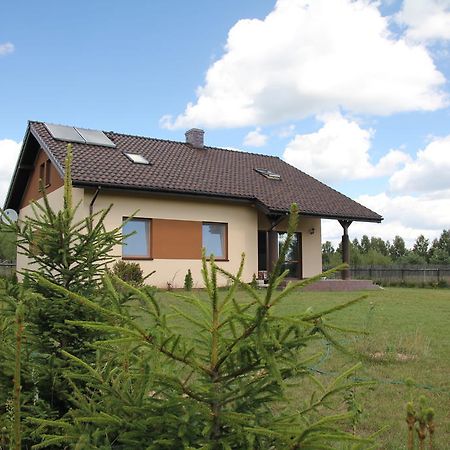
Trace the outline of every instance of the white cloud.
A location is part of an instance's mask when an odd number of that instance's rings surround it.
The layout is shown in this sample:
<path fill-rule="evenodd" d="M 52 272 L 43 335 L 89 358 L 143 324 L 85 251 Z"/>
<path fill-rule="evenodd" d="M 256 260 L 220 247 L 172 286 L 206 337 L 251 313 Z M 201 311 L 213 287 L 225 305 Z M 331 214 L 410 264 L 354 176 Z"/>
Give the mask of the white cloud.
<path fill-rule="evenodd" d="M 443 229 L 447 229 L 450 221 L 450 189 L 448 194 L 439 196 L 427 195 L 414 196 L 408 195 L 390 196 L 385 193 L 371 196 L 367 195 L 360 196 L 356 200 L 371 209 L 379 213 L 385 218 L 381 224 L 360 222 L 353 222 L 349 229 L 350 239 L 360 238 L 364 235 L 380 237 L 391 242 L 396 235 L 403 237 L 408 247 L 412 247 L 415 240 L 421 233 L 431 239 L 439 236 Z M 335 246 L 341 241 L 342 229 L 337 221 L 323 221 L 322 232 L 322 241 L 331 240 Z"/>
<path fill-rule="evenodd" d="M 13 140 L 8 139 L 0 140 L 0 156 L 2 163 L 0 166 L 0 206 L 3 207 L 9 187 L 11 179 L 18 157 L 21 147 L 21 143 L 16 142 Z"/>
<path fill-rule="evenodd" d="M 442 138 L 436 138 L 431 142 L 424 149 L 417 152 L 416 159 L 407 163 L 402 169 L 393 174 L 389 181 L 390 189 L 395 192 L 407 193 L 418 192 L 433 192 L 450 191 L 450 135 Z"/>
<path fill-rule="evenodd" d="M 450 39 L 450 0 L 404 0 L 401 11 L 396 16 L 396 20 L 407 27 L 406 36 L 413 41 L 422 41 L 437 40 L 441 39 L 446 40 Z"/>
<path fill-rule="evenodd" d="M 370 162 L 369 152 L 374 131 L 361 128 L 357 122 L 349 120 L 339 113 L 324 115 L 318 118 L 325 124 L 317 132 L 296 136 L 287 146 L 283 155 L 284 159 L 289 163 L 325 182 L 335 182 L 343 180 L 362 179 L 390 175 L 402 164 L 410 159 L 406 153 L 398 150 L 391 150 L 375 165 Z"/>
<path fill-rule="evenodd" d="M 9 42 L 5 42 L 7 43 L 0 44 L 0 56 L 3 56 L 14 52 L 15 48 L 13 44 Z"/>
<path fill-rule="evenodd" d="M 168 128 L 184 128 L 192 126 L 227 127 L 260 125 L 298 119 L 342 107 L 346 111 L 383 115 L 410 110 L 434 110 L 445 106 L 447 100 L 441 90 L 446 80 L 435 66 L 425 46 L 409 44 L 405 39 L 394 37 L 388 30 L 389 18 L 383 17 L 377 7 L 378 3 L 362 0 L 278 0 L 274 10 L 263 20 L 240 20 L 230 30 L 223 56 L 208 68 L 204 85 L 198 88 L 196 102 L 188 104 L 184 112 L 175 118 L 167 115 L 161 119 L 161 125 Z"/>
<path fill-rule="evenodd" d="M 295 128 L 296 128 L 294 124 L 290 124 L 290 125 L 285 126 L 276 131 L 275 135 L 276 134 L 279 138 L 285 138 L 293 136 L 295 133 Z"/>
<path fill-rule="evenodd" d="M 261 128 L 257 127 L 255 130 L 251 131 L 245 136 L 243 144 L 244 146 L 259 147 L 266 145 L 268 138 L 268 136 L 262 133 L 261 132 Z"/>

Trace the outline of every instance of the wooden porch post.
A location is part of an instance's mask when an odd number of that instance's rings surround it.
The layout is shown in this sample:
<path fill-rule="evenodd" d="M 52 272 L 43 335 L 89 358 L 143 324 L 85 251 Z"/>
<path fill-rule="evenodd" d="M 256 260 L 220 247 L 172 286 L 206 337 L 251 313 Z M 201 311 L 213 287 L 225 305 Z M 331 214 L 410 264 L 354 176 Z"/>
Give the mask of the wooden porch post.
<path fill-rule="evenodd" d="M 342 262 L 350 265 L 350 253 L 349 244 L 348 227 L 351 225 L 352 221 L 348 220 L 339 220 L 339 222 L 343 228 L 342 243 Z M 342 270 L 341 276 L 344 281 L 350 279 L 350 272 L 349 268 Z"/>

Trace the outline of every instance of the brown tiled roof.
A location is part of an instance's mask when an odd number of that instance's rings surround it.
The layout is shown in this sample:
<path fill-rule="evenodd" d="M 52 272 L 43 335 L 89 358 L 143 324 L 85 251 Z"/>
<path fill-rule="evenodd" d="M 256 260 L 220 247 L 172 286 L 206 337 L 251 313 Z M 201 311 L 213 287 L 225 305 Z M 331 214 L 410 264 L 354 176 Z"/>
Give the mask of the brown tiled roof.
<path fill-rule="evenodd" d="M 115 148 L 73 143 L 73 161 L 72 174 L 74 185 L 99 185 L 119 188 L 151 191 L 184 193 L 244 199 L 258 202 L 273 212 L 287 212 L 291 204 L 295 201 L 303 214 L 368 221 L 382 221 L 381 216 L 276 157 L 209 147 L 199 149 L 185 143 L 121 134 L 113 132 L 104 132 L 116 144 Z M 66 143 L 53 139 L 44 124 L 40 122 L 30 122 L 30 131 L 63 168 L 66 149 Z M 151 165 L 134 164 L 125 156 L 124 152 L 140 154 L 150 161 Z M 281 181 L 268 179 L 254 170 L 258 168 L 268 169 L 281 175 Z"/>

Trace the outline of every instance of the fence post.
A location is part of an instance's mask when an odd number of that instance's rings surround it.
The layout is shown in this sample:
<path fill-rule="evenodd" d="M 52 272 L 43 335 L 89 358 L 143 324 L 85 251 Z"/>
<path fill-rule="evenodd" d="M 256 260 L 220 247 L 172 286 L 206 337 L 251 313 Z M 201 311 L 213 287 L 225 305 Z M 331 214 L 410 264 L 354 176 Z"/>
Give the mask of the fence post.
<path fill-rule="evenodd" d="M 437 282 L 439 285 L 440 281 L 440 268 L 438 268 L 437 271 Z"/>

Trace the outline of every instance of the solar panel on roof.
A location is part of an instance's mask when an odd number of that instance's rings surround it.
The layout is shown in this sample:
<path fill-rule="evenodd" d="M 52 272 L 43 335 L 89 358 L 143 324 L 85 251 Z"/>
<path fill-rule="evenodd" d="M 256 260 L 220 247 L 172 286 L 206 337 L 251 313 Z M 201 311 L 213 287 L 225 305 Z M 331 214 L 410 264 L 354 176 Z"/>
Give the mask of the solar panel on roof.
<path fill-rule="evenodd" d="M 61 125 L 49 124 L 45 123 L 45 126 L 50 133 L 54 139 L 70 142 L 85 143 L 85 139 L 80 135 L 74 127 L 67 126 Z"/>
<path fill-rule="evenodd" d="M 80 128 L 76 127 L 75 129 L 84 139 L 87 144 L 97 145 L 109 147 L 117 147 L 102 131 L 89 129 Z"/>

